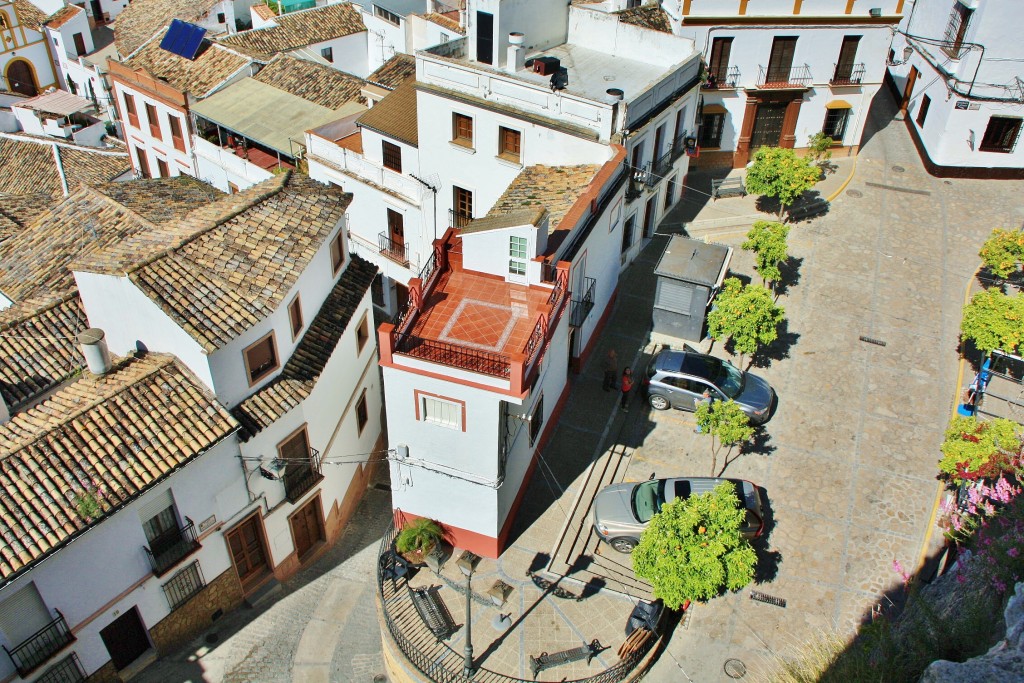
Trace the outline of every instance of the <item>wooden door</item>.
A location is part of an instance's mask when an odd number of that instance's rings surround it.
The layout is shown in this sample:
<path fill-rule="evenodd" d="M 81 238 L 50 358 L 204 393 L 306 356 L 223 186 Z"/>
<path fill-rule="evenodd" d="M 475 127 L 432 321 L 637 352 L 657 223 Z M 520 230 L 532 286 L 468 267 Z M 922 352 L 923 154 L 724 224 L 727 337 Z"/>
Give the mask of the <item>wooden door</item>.
<path fill-rule="evenodd" d="M 766 83 L 788 83 L 790 79 L 797 37 L 776 37 L 773 42 L 766 79 Z"/>
<path fill-rule="evenodd" d="M 21 58 L 12 60 L 8 65 L 6 75 L 10 90 L 31 97 L 38 94 L 38 85 L 36 81 L 31 67 L 27 61 Z"/>
<path fill-rule="evenodd" d="M 319 498 L 316 498 L 295 513 L 290 520 L 297 555 L 301 558 L 317 543 L 324 538 Z"/>
<path fill-rule="evenodd" d="M 911 67 L 908 77 L 900 107 L 900 112 L 905 115 L 917 80 L 920 75 L 919 70 L 915 67 Z"/>
<path fill-rule="evenodd" d="M 663 152 L 662 146 L 664 134 L 664 125 L 657 127 L 655 132 L 654 147 L 654 158 L 656 162 L 659 160 Z"/>
<path fill-rule="evenodd" d="M 750 148 L 751 152 L 762 146 L 778 146 L 780 142 L 787 105 L 786 103 L 761 103 L 757 108 L 751 139 Z"/>
<path fill-rule="evenodd" d="M 266 555 L 263 544 L 262 535 L 259 527 L 260 523 L 258 516 L 254 515 L 228 534 L 227 539 L 236 570 L 240 579 L 244 582 L 262 573 L 267 567 Z"/>
<path fill-rule="evenodd" d="M 404 215 L 389 208 L 387 210 L 387 220 L 389 237 L 391 241 L 391 245 L 393 250 L 404 255 Z"/>
<path fill-rule="evenodd" d="M 644 217 L 644 237 L 648 239 L 652 238 L 654 234 L 656 208 L 657 202 L 657 194 L 651 196 L 646 203 Z"/>
<path fill-rule="evenodd" d="M 110 655 L 114 667 L 119 670 L 123 669 L 136 660 L 151 647 L 145 627 L 138 613 L 137 607 L 133 607 L 100 631 L 101 637 Z"/>

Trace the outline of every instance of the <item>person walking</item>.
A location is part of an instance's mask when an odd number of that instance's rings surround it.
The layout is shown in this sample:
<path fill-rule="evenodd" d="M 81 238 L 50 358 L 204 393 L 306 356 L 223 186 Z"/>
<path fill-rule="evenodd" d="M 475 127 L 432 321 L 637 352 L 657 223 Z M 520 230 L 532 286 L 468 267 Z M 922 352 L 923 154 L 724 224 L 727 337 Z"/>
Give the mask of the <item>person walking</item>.
<path fill-rule="evenodd" d="M 620 382 L 621 396 L 621 407 L 624 412 L 628 412 L 628 405 L 631 391 L 633 387 L 632 368 L 626 367 L 623 371 Z"/>
<path fill-rule="evenodd" d="M 701 397 L 695 400 L 695 410 L 701 406 L 699 405 L 706 403 L 710 405 L 713 400 L 709 389 L 705 389 Z M 699 422 L 694 430 L 695 433 L 702 433 L 702 429 Z"/>
<path fill-rule="evenodd" d="M 607 392 L 612 390 L 615 386 L 616 375 L 618 371 L 617 356 L 615 349 L 609 350 L 604 362 L 604 367 L 603 389 Z"/>

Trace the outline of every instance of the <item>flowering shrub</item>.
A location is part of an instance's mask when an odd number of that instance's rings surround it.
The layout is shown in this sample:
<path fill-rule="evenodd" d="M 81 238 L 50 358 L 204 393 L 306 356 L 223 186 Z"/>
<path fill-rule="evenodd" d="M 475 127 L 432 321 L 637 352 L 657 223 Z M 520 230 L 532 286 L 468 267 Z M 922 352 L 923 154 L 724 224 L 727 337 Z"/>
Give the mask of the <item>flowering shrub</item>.
<path fill-rule="evenodd" d="M 1013 421 L 1001 418 L 988 421 L 980 421 L 973 417 L 958 416 L 953 419 L 946 431 L 945 440 L 941 447 L 943 455 L 939 462 L 939 468 L 945 477 L 955 483 L 998 477 L 1004 472 L 1013 470 L 1020 459 L 1022 449 L 1021 426 Z"/>

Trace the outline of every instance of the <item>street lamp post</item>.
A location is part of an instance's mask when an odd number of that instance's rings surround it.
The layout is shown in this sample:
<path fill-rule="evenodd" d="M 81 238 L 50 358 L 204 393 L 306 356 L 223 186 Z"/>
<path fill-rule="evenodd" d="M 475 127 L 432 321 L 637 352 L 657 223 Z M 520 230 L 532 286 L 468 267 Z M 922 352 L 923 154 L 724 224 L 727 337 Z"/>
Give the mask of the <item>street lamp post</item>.
<path fill-rule="evenodd" d="M 456 563 L 467 579 L 466 588 L 466 631 L 464 653 L 464 676 L 469 680 L 474 674 L 473 650 L 471 628 L 472 619 L 471 614 L 472 591 L 471 586 L 472 574 L 480 557 L 467 550 L 462 553 Z"/>

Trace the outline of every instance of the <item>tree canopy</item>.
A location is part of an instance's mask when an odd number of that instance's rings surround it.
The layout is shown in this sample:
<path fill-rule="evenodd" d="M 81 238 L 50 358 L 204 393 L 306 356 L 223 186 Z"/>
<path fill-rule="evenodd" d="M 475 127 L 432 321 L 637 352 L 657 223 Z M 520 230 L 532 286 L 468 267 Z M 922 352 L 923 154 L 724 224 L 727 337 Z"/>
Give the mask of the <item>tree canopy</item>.
<path fill-rule="evenodd" d="M 961 324 L 961 334 L 964 339 L 972 340 L 979 351 L 988 352 L 998 349 L 1010 353 L 1015 353 L 1024 338 L 1024 296 L 1018 294 L 1011 297 L 996 288 L 991 288 L 974 295 L 964 308 Z"/>
<path fill-rule="evenodd" d="M 821 172 L 817 165 L 810 159 L 796 156 L 794 150 L 776 147 L 761 147 L 755 153 L 753 163 L 748 167 L 745 178 L 746 189 L 752 193 L 776 198 L 780 205 L 779 215 L 806 191 L 812 188 L 819 180 Z"/>
<path fill-rule="evenodd" d="M 697 407 L 695 415 L 697 423 L 701 429 L 702 433 L 709 434 L 712 438 L 713 461 L 711 476 L 720 476 L 729 463 L 728 456 L 721 472 L 717 472 L 717 455 L 721 447 L 727 447 L 731 450 L 736 444 L 747 441 L 753 436 L 755 429 L 750 424 L 750 420 L 737 403 L 731 399 L 726 401 L 701 402 Z"/>
<path fill-rule="evenodd" d="M 756 553 L 748 541 L 742 538 L 740 530 L 746 516 L 745 510 L 739 505 L 738 495 L 732 482 L 724 482 L 708 493 L 675 500 L 663 506 L 660 512 L 653 516 L 632 556 L 635 575 L 650 582 L 656 597 L 661 598 L 669 609 L 677 609 L 689 600 L 705 601 L 718 595 L 724 590 L 740 590 L 752 581 L 757 560 Z"/>
<path fill-rule="evenodd" d="M 779 266 L 789 258 L 787 239 L 789 232 L 789 227 L 777 222 L 763 221 L 756 221 L 747 235 L 747 239 L 742 243 L 741 248 L 753 252 L 755 257 L 755 267 L 765 284 L 778 282 L 781 278 L 781 271 Z"/>
<path fill-rule="evenodd" d="M 755 353 L 760 346 L 771 343 L 778 338 L 778 326 L 785 318 L 784 309 L 776 304 L 770 291 L 761 285 L 743 285 L 738 278 L 733 277 L 725 279 L 722 289 L 715 298 L 715 307 L 707 316 L 709 335 L 716 340 L 731 338 L 735 349 L 741 356 Z"/>
<path fill-rule="evenodd" d="M 988 421 L 980 421 L 973 417 L 958 416 L 953 418 L 945 433 L 945 440 L 941 447 L 943 455 L 939 462 L 939 468 L 946 477 L 957 483 L 982 477 L 995 478 L 1001 473 L 1002 454 L 1010 455 L 1021 452 L 1021 441 L 1024 427 L 1011 420 L 999 418 Z"/>
<path fill-rule="evenodd" d="M 1005 278 L 1018 271 L 1022 262 L 1024 262 L 1024 230 L 1007 230 L 996 228 L 980 250 L 979 255 L 989 270 L 998 277 Z"/>

